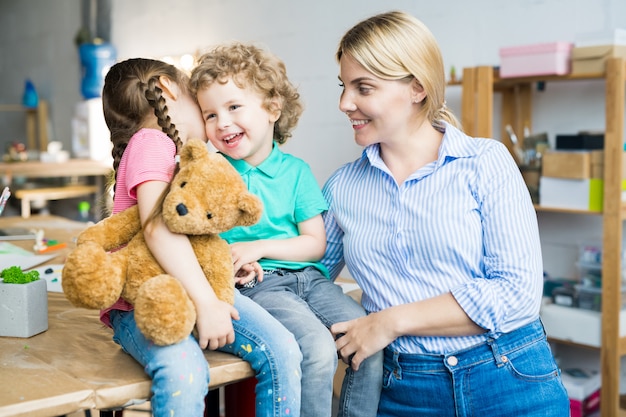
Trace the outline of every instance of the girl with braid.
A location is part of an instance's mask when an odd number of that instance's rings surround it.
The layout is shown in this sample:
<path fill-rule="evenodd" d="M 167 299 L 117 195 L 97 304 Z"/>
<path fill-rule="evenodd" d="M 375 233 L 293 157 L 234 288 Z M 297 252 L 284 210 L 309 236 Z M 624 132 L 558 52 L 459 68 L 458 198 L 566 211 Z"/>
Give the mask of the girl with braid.
<path fill-rule="evenodd" d="M 256 417 L 300 416 L 300 364 L 302 356 L 293 335 L 268 313 L 248 298 L 236 293 L 234 306 L 218 300 L 202 271 L 186 235 L 171 233 L 159 217 L 151 217 L 161 195 L 168 187 L 176 167 L 175 158 L 182 145 L 190 138 L 200 138 L 207 141 L 200 109 L 188 89 L 188 77 L 171 65 L 151 59 L 130 59 L 114 65 L 106 75 L 103 91 L 103 110 L 113 145 L 115 180 L 113 214 L 138 204 L 147 245 L 164 270 L 181 281 L 195 305 L 197 313 L 197 339 L 192 335 L 176 345 L 157 346 L 145 338 L 136 326 L 132 306 L 122 298 L 110 308 L 101 312 L 101 321 L 114 330 L 113 340 L 141 364 L 152 380 L 151 406 L 154 416 L 179 416 L 200 417 L 204 415 L 204 399 L 208 391 L 209 368 L 202 349 L 219 350 L 238 355 L 251 364 L 256 374 Z M 247 269 L 252 275 L 255 266 L 250 264 Z"/>

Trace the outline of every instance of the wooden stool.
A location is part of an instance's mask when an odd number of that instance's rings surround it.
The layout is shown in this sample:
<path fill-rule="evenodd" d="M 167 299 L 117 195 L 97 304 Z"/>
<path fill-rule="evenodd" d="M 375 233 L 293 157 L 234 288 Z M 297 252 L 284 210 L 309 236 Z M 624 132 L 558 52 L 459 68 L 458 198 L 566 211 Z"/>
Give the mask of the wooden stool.
<path fill-rule="evenodd" d="M 97 194 L 99 190 L 98 186 L 94 185 L 67 185 L 69 186 L 44 188 L 24 189 L 16 190 L 15 197 L 21 200 L 21 218 L 29 218 L 31 214 L 31 201 L 44 200 L 42 201 L 68 199 L 93 194 Z"/>

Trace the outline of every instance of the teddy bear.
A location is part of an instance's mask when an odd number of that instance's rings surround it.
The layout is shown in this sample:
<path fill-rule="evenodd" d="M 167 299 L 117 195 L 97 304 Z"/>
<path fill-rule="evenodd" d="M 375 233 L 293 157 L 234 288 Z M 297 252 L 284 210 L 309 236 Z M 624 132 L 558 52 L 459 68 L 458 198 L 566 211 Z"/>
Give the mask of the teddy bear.
<path fill-rule="evenodd" d="M 165 273 L 151 253 L 145 241 L 137 205 L 90 226 L 79 234 L 75 247 L 68 255 L 62 271 L 62 286 L 66 297 L 74 306 L 91 309 L 106 309 L 122 297 L 134 306 L 136 323 L 143 334 L 157 345 L 174 344 L 186 338 L 194 329 L 196 318 L 195 307 L 179 280 Z M 220 300 L 234 304 L 233 262 L 229 246 L 218 234 L 237 226 L 249 226 L 259 221 L 263 208 L 260 199 L 249 192 L 240 175 L 222 155 L 209 151 L 202 140 L 191 139 L 181 148 L 179 168 L 163 198 L 160 211 L 163 221 L 172 232 L 187 235 L 207 279 Z"/>

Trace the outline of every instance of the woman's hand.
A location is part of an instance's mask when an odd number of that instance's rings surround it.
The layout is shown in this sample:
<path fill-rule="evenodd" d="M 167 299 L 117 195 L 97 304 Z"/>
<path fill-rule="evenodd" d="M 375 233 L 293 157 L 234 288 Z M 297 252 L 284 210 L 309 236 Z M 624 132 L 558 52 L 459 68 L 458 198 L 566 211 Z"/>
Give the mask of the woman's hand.
<path fill-rule="evenodd" d="M 393 322 L 391 322 L 391 316 L 386 309 L 360 318 L 345 322 L 336 323 L 331 327 L 331 331 L 336 340 L 336 348 L 342 360 L 351 367 L 354 371 L 358 370 L 361 363 L 370 356 L 384 348 L 397 338 L 393 331 Z"/>

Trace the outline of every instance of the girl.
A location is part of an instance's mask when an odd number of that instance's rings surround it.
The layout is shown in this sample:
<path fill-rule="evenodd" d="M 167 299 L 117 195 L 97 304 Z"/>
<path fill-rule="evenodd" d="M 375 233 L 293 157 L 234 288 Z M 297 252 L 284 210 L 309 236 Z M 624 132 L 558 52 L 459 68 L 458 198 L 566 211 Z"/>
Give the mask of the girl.
<path fill-rule="evenodd" d="M 213 146 L 225 155 L 242 176 L 250 191 L 259 196 L 264 203 L 264 214 L 258 223 L 249 227 L 238 227 L 220 235 L 231 244 L 235 271 L 249 263 L 259 262 L 264 270 L 256 281 L 240 280 L 241 292 L 265 308 L 294 334 L 302 351 L 302 416 L 318 417 L 331 415 L 333 380 L 337 363 L 337 354 L 332 336 L 328 329 L 333 323 L 363 316 L 364 310 L 328 278 L 328 272 L 319 261 L 324 252 L 326 239 L 321 213 L 328 207 L 309 167 L 304 161 L 281 151 L 278 145 L 285 143 L 294 129 L 302 111 L 299 94 L 287 77 L 284 63 L 273 55 L 252 45 L 233 43 L 218 47 L 201 57 L 199 65 L 192 72 L 191 85 L 200 105 L 206 125 L 206 132 Z M 376 417 L 381 384 L 382 358 L 380 353 L 364 361 L 359 372 L 349 369 L 345 376 L 340 399 L 339 416 Z"/>
<path fill-rule="evenodd" d="M 170 232 L 158 216 L 148 221 L 161 195 L 168 187 L 175 170 L 175 156 L 187 139 L 194 137 L 206 139 L 201 116 L 196 102 L 187 89 L 188 78 L 173 66 L 159 61 L 147 59 L 130 59 L 114 65 L 106 75 L 103 91 L 103 106 L 105 119 L 111 134 L 116 181 L 113 208 L 113 214 L 138 204 L 148 247 L 165 271 L 180 280 L 194 303 L 197 313 L 197 340 L 191 335 L 184 342 L 167 346 L 155 346 L 138 331 L 134 318 L 132 305 L 121 298 L 115 305 L 101 313 L 101 320 L 114 329 L 114 341 L 144 366 L 146 372 L 152 379 L 151 405 L 155 416 L 202 416 L 209 382 L 209 370 L 202 349 L 218 349 L 238 355 L 250 363 L 255 371 L 258 382 L 256 389 L 256 416 L 298 416 L 300 404 L 300 367 L 301 355 L 292 335 L 265 311 L 236 292 L 235 307 L 218 300 L 203 274 L 187 237 Z"/>
<path fill-rule="evenodd" d="M 355 141 L 365 148 L 361 158 L 340 168 L 327 182 L 323 190 L 330 207 L 325 216 L 328 246 L 323 261 L 334 277 L 346 265 L 363 290 L 363 305 L 371 314 L 358 319 L 333 325 L 332 332 L 345 335 L 335 342 L 342 357 L 352 357 L 352 367 L 357 367 L 370 355 L 384 350 L 384 371 L 379 416 L 569 416 L 569 402 L 539 317 L 543 283 L 541 251 L 536 217 L 526 185 L 508 150 L 496 140 L 468 137 L 459 130 L 444 101 L 445 77 L 442 58 L 434 37 L 422 23 L 406 13 L 390 12 L 368 18 L 350 29 L 341 40 L 336 54 L 343 91 L 338 105 L 353 127 Z"/>

